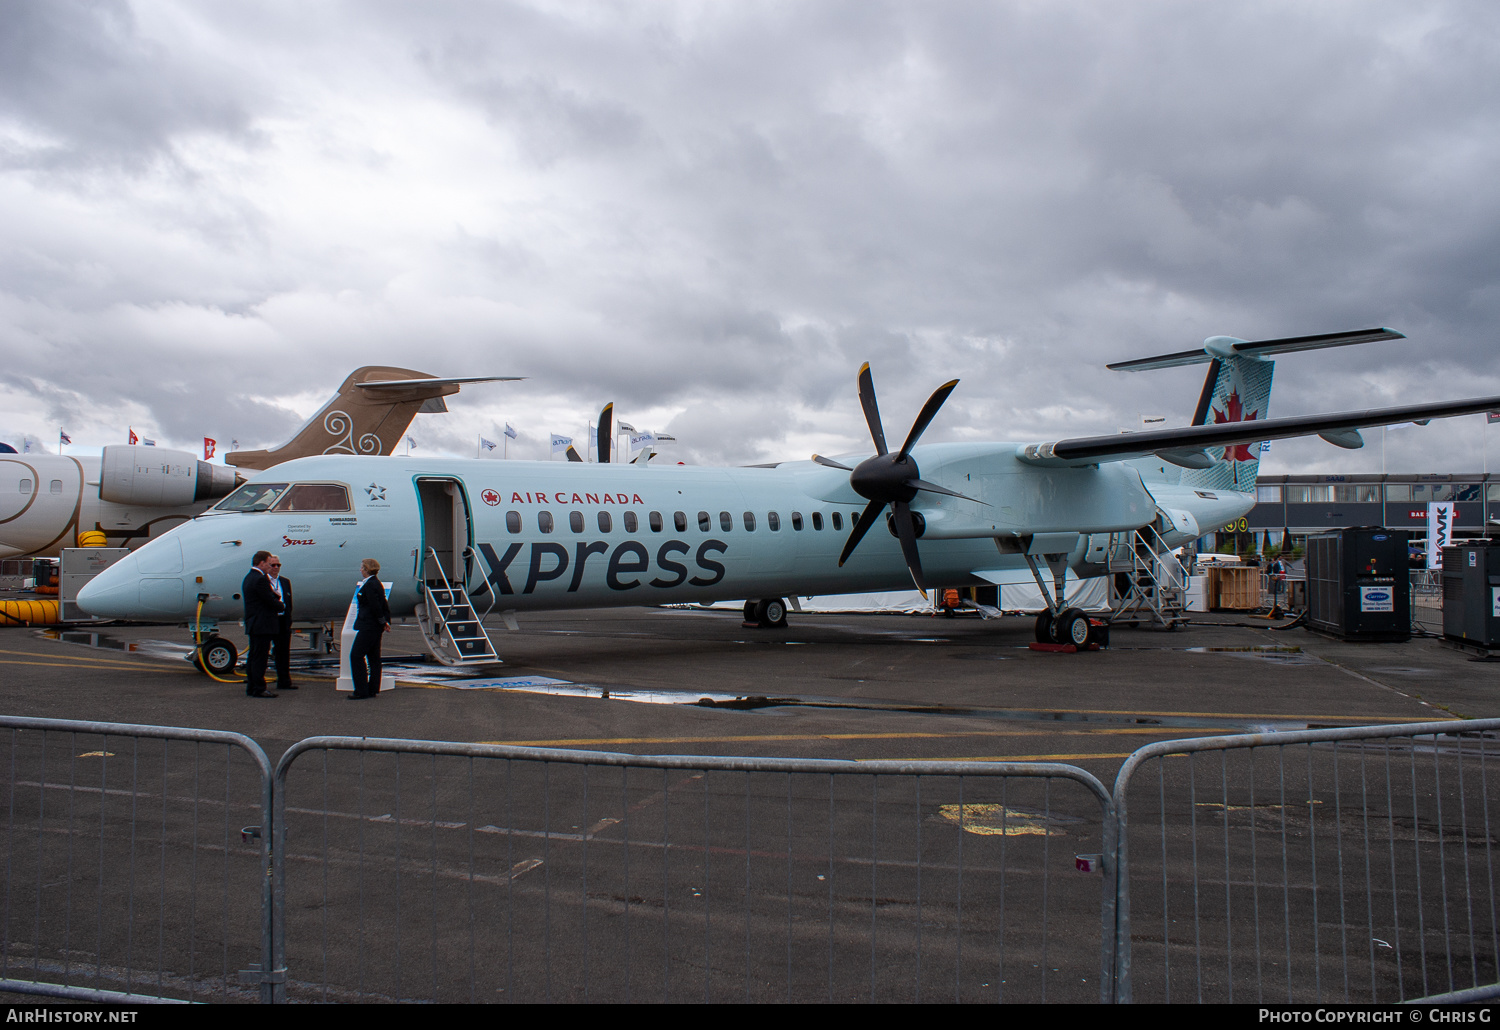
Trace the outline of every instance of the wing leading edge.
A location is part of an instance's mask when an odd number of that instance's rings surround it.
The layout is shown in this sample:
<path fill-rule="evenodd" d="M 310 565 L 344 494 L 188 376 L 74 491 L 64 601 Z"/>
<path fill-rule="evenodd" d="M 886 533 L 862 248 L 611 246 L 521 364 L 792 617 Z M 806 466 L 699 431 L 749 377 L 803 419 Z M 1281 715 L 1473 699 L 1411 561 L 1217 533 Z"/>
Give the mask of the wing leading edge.
<path fill-rule="evenodd" d="M 1120 434 L 1065 439 L 1048 443 L 1030 444 L 1018 449 L 1018 457 L 1028 463 L 1061 466 L 1094 464 L 1103 461 L 1116 461 L 1156 454 L 1176 464 L 1199 468 L 1190 457 L 1206 449 L 1319 434 L 1340 446 L 1356 445 L 1349 433 L 1362 429 L 1500 410 L 1500 396 L 1482 398 L 1324 414 L 1214 424 Z"/>

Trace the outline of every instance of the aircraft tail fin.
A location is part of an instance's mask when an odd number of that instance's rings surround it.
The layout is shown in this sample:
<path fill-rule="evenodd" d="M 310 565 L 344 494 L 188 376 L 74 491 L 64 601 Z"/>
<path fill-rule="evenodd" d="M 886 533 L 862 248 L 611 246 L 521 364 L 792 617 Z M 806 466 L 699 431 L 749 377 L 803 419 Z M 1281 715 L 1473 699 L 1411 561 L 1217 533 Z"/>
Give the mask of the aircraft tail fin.
<path fill-rule="evenodd" d="M 337 392 L 286 444 L 270 449 L 235 451 L 225 455 L 226 464 L 258 471 L 295 458 L 320 454 L 391 455 L 417 413 L 447 411 L 443 398 L 458 392 L 461 384 L 494 381 L 514 381 L 517 377 L 485 377 L 439 378 L 419 371 L 387 366 L 364 366 L 350 373 Z"/>
<path fill-rule="evenodd" d="M 1191 423 L 1196 426 L 1267 419 L 1275 355 L 1403 338 L 1404 334 L 1388 328 L 1376 328 L 1250 342 L 1229 336 L 1209 336 L 1199 349 L 1109 364 L 1111 370 L 1141 371 L 1208 362 L 1210 366 Z M 1197 487 L 1245 492 L 1254 490 L 1262 444 L 1242 443 L 1202 452 L 1191 451 L 1175 455 L 1158 451 L 1159 455 L 1185 466 L 1181 482 Z"/>
<path fill-rule="evenodd" d="M 599 415 L 597 434 L 597 447 L 598 461 L 602 463 L 608 463 L 612 461 L 613 427 L 613 401 L 605 404 Z"/>
<path fill-rule="evenodd" d="M 1274 367 L 1274 361 L 1233 355 L 1212 360 L 1194 416 L 1193 425 L 1206 425 L 1267 419 Z M 1214 463 L 1205 468 L 1184 468 L 1181 481 L 1186 485 L 1202 488 L 1246 492 L 1254 491 L 1261 452 L 1261 443 L 1236 444 L 1210 450 L 1208 454 Z"/>

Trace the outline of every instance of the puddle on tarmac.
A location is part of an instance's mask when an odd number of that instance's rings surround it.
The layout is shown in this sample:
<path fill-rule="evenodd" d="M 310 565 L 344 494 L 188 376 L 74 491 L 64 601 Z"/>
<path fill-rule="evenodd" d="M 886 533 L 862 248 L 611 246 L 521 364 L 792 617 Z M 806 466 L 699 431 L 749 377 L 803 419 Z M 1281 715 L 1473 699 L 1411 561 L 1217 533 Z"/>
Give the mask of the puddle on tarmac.
<path fill-rule="evenodd" d="M 44 638 L 79 644 L 96 648 L 118 650 L 162 659 L 189 659 L 194 651 L 193 645 L 161 640 L 142 640 L 126 641 L 99 632 L 48 629 L 40 633 Z"/>
<path fill-rule="evenodd" d="M 1285 646 L 1196 647 L 1190 647 L 1181 649 L 1188 653 L 1220 653 L 1263 660 L 1278 664 L 1289 665 L 1323 665 L 1322 660 L 1303 651 L 1300 646 L 1289 645 Z"/>

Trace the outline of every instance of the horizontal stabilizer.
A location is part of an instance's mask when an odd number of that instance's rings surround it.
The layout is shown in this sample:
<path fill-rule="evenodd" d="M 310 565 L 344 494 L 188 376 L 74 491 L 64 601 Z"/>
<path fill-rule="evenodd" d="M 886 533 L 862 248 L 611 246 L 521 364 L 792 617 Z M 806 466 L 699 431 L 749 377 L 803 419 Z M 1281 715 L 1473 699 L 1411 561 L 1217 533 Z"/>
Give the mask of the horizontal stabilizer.
<path fill-rule="evenodd" d="M 1247 341 L 1225 336 L 1209 337 L 1202 348 L 1153 357 L 1115 363 L 1105 366 L 1111 370 L 1139 371 L 1203 363 L 1233 355 L 1249 357 L 1273 357 L 1279 354 L 1403 338 L 1404 334 L 1388 328 L 1375 328 L 1362 330 L 1257 341 Z"/>
<path fill-rule="evenodd" d="M 485 382 L 504 381 L 522 381 L 527 377 L 468 377 L 438 378 L 378 380 L 363 381 L 353 384 L 364 390 L 371 391 L 398 390 L 415 387 L 427 388 Z"/>
<path fill-rule="evenodd" d="M 1353 442 L 1348 434 L 1359 429 L 1473 414 L 1500 409 L 1500 396 L 1472 399 L 1335 413 L 1221 423 L 1070 439 L 1018 448 L 1017 457 L 1026 463 L 1053 466 L 1077 466 L 1191 449 L 1211 449 L 1278 439 L 1321 435 L 1344 447 Z"/>

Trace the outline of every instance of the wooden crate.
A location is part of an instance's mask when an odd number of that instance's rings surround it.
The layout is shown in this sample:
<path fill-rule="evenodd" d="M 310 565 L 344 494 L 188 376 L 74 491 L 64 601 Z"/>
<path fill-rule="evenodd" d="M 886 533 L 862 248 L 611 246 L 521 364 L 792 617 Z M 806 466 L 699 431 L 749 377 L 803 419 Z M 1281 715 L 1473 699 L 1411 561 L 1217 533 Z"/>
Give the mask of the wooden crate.
<path fill-rule="evenodd" d="M 1208 595 L 1210 608 L 1216 610 L 1252 610 L 1261 607 L 1261 570 L 1254 566 L 1217 566 L 1209 569 Z"/>

